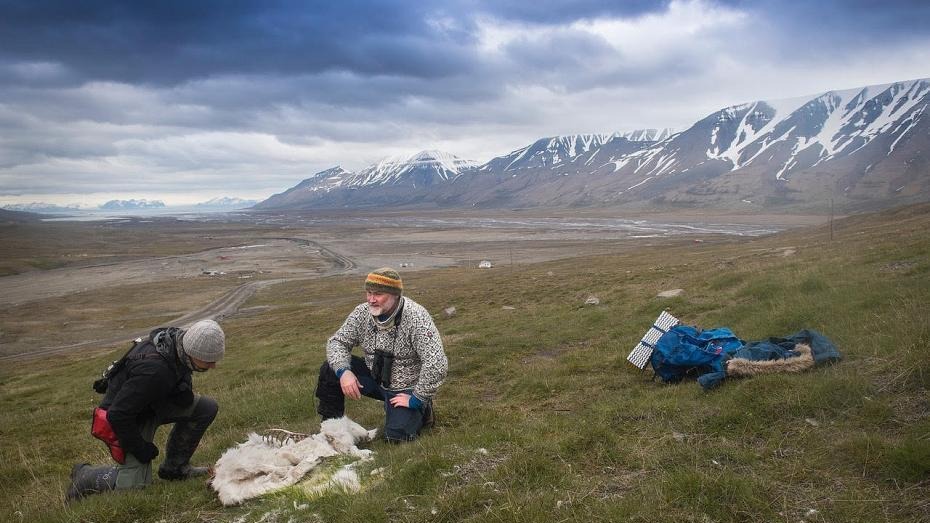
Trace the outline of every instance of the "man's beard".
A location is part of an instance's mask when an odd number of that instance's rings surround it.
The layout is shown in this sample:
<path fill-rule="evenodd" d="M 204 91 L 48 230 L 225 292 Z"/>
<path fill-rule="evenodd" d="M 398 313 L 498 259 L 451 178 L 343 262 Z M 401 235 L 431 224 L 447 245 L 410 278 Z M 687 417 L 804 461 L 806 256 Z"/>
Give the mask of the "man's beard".
<path fill-rule="evenodd" d="M 398 299 L 390 300 L 385 301 L 381 306 L 376 305 L 368 304 L 369 311 L 372 316 L 377 317 L 387 314 L 389 314 L 397 307 L 399 302 L 399 297 Z"/>
<path fill-rule="evenodd" d="M 369 307 L 369 311 L 371 315 L 376 317 L 381 315 L 385 312 L 383 307 L 369 304 L 368 307 Z"/>

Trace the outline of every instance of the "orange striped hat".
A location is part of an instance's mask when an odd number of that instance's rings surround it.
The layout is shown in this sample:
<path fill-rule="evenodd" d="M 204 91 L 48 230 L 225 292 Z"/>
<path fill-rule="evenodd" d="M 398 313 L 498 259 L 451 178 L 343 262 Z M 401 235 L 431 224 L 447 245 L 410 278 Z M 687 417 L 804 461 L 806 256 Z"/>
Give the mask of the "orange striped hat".
<path fill-rule="evenodd" d="M 368 274 L 365 284 L 366 291 L 377 292 L 381 292 L 401 296 L 403 289 L 403 284 L 400 276 L 398 272 L 391 268 L 385 267 L 376 270 Z"/>

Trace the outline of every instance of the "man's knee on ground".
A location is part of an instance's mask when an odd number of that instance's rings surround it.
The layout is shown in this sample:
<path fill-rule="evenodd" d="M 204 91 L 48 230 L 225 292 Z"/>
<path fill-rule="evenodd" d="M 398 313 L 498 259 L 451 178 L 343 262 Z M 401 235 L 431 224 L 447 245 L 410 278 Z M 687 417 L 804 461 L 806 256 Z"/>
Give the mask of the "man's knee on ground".
<path fill-rule="evenodd" d="M 405 430 L 387 427 L 385 427 L 384 436 L 385 441 L 389 443 L 401 443 L 413 441 L 419 436 L 415 433 L 410 433 Z"/>
<path fill-rule="evenodd" d="M 413 414 L 401 415 L 400 409 L 397 409 L 387 415 L 385 420 L 384 437 L 387 442 L 398 443 L 412 441 L 418 437 L 420 426 L 419 420 Z M 407 409 L 402 410 L 407 411 Z"/>

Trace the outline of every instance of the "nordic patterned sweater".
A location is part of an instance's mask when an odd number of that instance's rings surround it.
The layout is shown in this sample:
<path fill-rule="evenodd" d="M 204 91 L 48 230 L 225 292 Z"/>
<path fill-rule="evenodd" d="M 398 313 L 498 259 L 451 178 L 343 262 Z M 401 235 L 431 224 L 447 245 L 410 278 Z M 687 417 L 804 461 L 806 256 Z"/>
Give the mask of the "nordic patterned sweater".
<path fill-rule="evenodd" d="M 425 308 L 404 296 L 400 323 L 382 331 L 378 329 L 366 303 L 362 303 L 351 312 L 341 327 L 327 342 L 326 350 L 328 364 L 337 372 L 350 367 L 350 353 L 355 346 L 361 346 L 367 368 L 372 369 L 375 351 L 379 350 L 394 355 L 394 360 L 389 389 L 393 391 L 413 389 L 413 395 L 422 400 L 431 399 L 447 375 L 448 363 L 439 333 L 430 315 Z"/>

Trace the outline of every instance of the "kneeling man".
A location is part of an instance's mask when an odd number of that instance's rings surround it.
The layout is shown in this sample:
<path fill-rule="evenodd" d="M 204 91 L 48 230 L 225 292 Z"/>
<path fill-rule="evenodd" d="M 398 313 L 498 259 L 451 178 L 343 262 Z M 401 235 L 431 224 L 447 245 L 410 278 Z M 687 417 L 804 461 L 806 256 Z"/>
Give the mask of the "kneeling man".
<path fill-rule="evenodd" d="M 142 488 L 152 483 L 152 461 L 160 452 L 152 440 L 159 425 L 174 424 L 167 442 L 165 457 L 158 470 L 158 477 L 167 480 L 180 480 L 208 474 L 209 468 L 191 466 L 190 460 L 202 437 L 218 412 L 218 404 L 211 398 L 194 393 L 192 385 L 192 372 L 205 372 L 215 367 L 225 352 L 225 333 L 214 320 L 200 320 L 187 329 L 171 328 L 156 329 L 146 338 L 138 340 L 113 375 L 108 369 L 106 392 L 100 406 L 118 440 L 118 445 L 125 453 L 117 465 L 92 466 L 86 463 L 75 465 L 71 474 L 71 485 L 66 497 L 71 501 L 91 494 L 117 489 Z"/>
<path fill-rule="evenodd" d="M 439 333 L 429 313 L 420 305 L 402 295 L 403 287 L 400 275 L 394 269 L 382 268 L 367 275 L 365 286 L 367 301 L 354 309 L 337 332 L 328 340 L 326 348 L 327 361 L 321 367 L 315 396 L 319 399 L 318 412 L 323 420 L 344 416 L 344 398 L 358 399 L 364 395 L 384 402 L 385 414 L 384 436 L 391 443 L 414 440 L 423 427 L 432 425 L 432 398 L 445 378 L 448 366 Z M 350 354 L 354 346 L 361 346 L 364 358 Z"/>

